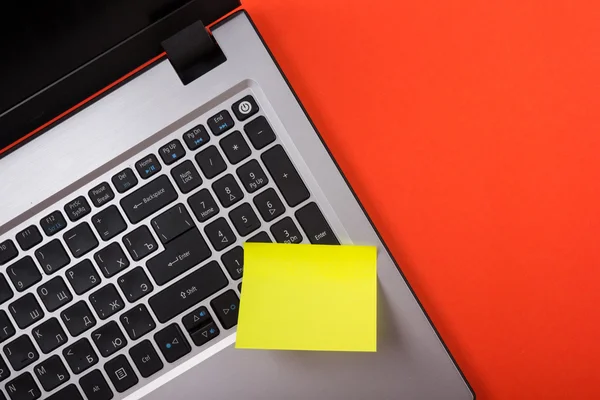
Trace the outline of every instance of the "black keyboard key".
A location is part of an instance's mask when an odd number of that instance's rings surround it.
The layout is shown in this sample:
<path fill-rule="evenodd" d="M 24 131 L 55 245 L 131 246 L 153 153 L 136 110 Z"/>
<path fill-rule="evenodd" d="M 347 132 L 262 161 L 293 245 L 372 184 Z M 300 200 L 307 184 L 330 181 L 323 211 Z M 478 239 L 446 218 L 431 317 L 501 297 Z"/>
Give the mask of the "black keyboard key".
<path fill-rule="evenodd" d="M 210 137 L 207 130 L 201 125 L 199 125 L 186 132 L 183 136 L 184 141 L 190 150 L 196 150 L 202 146 L 210 140 Z"/>
<path fill-rule="evenodd" d="M 71 261 L 64 247 L 58 239 L 54 239 L 39 248 L 35 251 L 35 255 L 43 270 L 46 274 L 50 275 L 67 265 Z"/>
<path fill-rule="evenodd" d="M 103 241 L 108 241 L 125 230 L 127 226 L 121 214 L 115 205 L 111 205 L 99 213 L 92 217 L 92 223 Z"/>
<path fill-rule="evenodd" d="M 261 232 L 256 235 L 246 240 L 246 242 L 266 243 L 272 243 L 272 241 L 268 234 L 265 232 Z"/>
<path fill-rule="evenodd" d="M 204 229 L 205 233 L 209 239 L 215 249 L 218 251 L 222 250 L 234 243 L 236 239 L 235 235 L 229 225 L 225 219 L 221 217 L 208 225 Z"/>
<path fill-rule="evenodd" d="M 251 150 L 250 148 L 239 131 L 235 131 L 228 135 L 219 142 L 220 146 L 230 163 L 237 164 L 251 155 Z"/>
<path fill-rule="evenodd" d="M 125 305 L 113 284 L 108 284 L 90 295 L 90 302 L 101 319 L 106 319 L 123 309 Z"/>
<path fill-rule="evenodd" d="M 66 400 L 64 399 L 73 400 L 84 400 L 76 386 L 74 384 L 70 384 L 47 398 L 47 400 Z"/>
<path fill-rule="evenodd" d="M 2 304 L 13 297 L 13 292 L 8 283 L 4 275 L 0 274 L 0 304 Z"/>
<path fill-rule="evenodd" d="M 188 193 L 202 184 L 202 179 L 199 173 L 194 165 L 190 160 L 186 160 L 186 161 L 179 165 L 175 167 L 171 170 L 171 175 L 175 181 L 182 193 Z"/>
<path fill-rule="evenodd" d="M 172 363 L 176 361 L 187 354 L 191 351 L 191 347 L 177 324 L 171 324 L 154 335 L 154 338 L 158 346 L 168 363 Z"/>
<path fill-rule="evenodd" d="M 32 225 L 20 232 L 16 235 L 16 239 L 20 246 L 22 250 L 26 251 L 32 248 L 38 244 L 43 240 L 42 236 L 39 230 L 36 225 Z"/>
<path fill-rule="evenodd" d="M 39 388 L 35 382 L 32 376 L 29 372 L 25 372 L 6 384 L 6 391 L 12 400 L 35 400 L 41 398 L 41 392 Z"/>
<path fill-rule="evenodd" d="M 325 219 L 325 218 L 315 202 L 308 204 L 297 211 L 295 215 L 302 228 L 307 235 L 309 241 L 313 244 L 321 244 L 336 245 L 340 244 L 333 231 Z"/>
<path fill-rule="evenodd" d="M 57 233 L 63 229 L 67 226 L 67 224 L 61 212 L 57 210 L 40 220 L 40 225 L 47 236 L 51 236 Z"/>
<path fill-rule="evenodd" d="M 4 342 L 9 338 L 13 336 L 16 332 L 14 327 L 10 321 L 7 314 L 4 310 L 0 310 L 0 343 Z"/>
<path fill-rule="evenodd" d="M 203 222 L 218 214 L 219 208 L 216 202 L 213 197 L 207 189 L 203 189 L 192 196 L 188 198 L 188 204 L 192 210 L 198 221 Z"/>
<path fill-rule="evenodd" d="M 138 261 L 157 250 L 158 246 L 147 226 L 143 225 L 123 237 L 123 243 L 134 261 Z"/>
<path fill-rule="evenodd" d="M 94 365 L 98 363 L 99 359 L 88 339 L 83 338 L 65 348 L 62 352 L 63 356 L 67 362 L 71 370 L 75 374 L 80 374 Z"/>
<path fill-rule="evenodd" d="M 141 304 L 121 315 L 120 320 L 124 328 L 131 340 L 136 340 L 154 329 L 156 325 L 153 319 L 144 304 Z"/>
<path fill-rule="evenodd" d="M 149 304 L 160 322 L 166 322 L 180 313 L 192 307 L 223 288 L 229 283 L 217 262 L 213 261 L 183 278 L 173 284 L 149 299 Z"/>
<path fill-rule="evenodd" d="M 197 229 L 192 229 L 172 241 L 165 246 L 165 250 L 147 261 L 146 265 L 157 284 L 162 285 L 209 258 L 213 254 Z"/>
<path fill-rule="evenodd" d="M 116 390 L 120 393 L 124 392 L 137 384 L 139 380 L 136 375 L 129 362 L 124 355 L 119 355 L 104 365 L 104 369 L 109 378 L 112 382 Z"/>
<path fill-rule="evenodd" d="M 66 382 L 70 379 L 70 375 L 62 361 L 57 355 L 54 355 L 34 367 L 34 371 L 42 387 L 47 391 L 51 391 L 62 384 Z M 69 400 L 73 397 L 68 397 Z"/>
<path fill-rule="evenodd" d="M 88 194 L 93 204 L 97 207 L 101 207 L 109 202 L 114 199 L 115 195 L 109 184 L 106 182 L 104 182 L 89 190 Z"/>
<path fill-rule="evenodd" d="M 281 215 L 285 212 L 285 207 L 277 194 L 274 189 L 270 188 L 253 198 L 253 201 L 255 205 L 262 217 L 265 221 L 269 222 L 275 219 Z"/>
<path fill-rule="evenodd" d="M 158 246 L 147 226 L 143 225 L 123 237 L 123 243 L 125 247 L 134 261 L 138 261 L 157 250 Z"/>
<path fill-rule="evenodd" d="M 164 175 L 162 175 L 121 200 L 120 203 L 124 211 L 131 223 L 135 224 L 169 204 L 176 200 L 178 196 L 168 177 Z"/>
<path fill-rule="evenodd" d="M 101 283 L 101 279 L 99 275 L 90 260 L 86 259 L 66 271 L 66 276 L 75 292 L 80 295 L 95 287 Z"/>
<path fill-rule="evenodd" d="M 237 324 L 239 307 L 239 299 L 233 290 L 228 290 L 211 301 L 210 304 L 222 325 L 225 329 L 229 329 Z"/>
<path fill-rule="evenodd" d="M 7 273 L 13 284 L 19 292 L 22 292 L 41 280 L 41 273 L 30 256 L 27 256 L 16 262 L 7 268 Z"/>
<path fill-rule="evenodd" d="M 102 373 L 98 370 L 95 370 L 80 378 L 79 383 L 84 393 L 88 400 L 111 400 L 113 397 L 113 393 L 108 384 Z"/>
<path fill-rule="evenodd" d="M 72 296 L 66 285 L 61 277 L 57 276 L 41 285 L 37 288 L 38 295 L 49 312 L 53 312 L 68 303 L 72 300 Z"/>
<path fill-rule="evenodd" d="M 1 357 L 0 358 L 0 382 L 1 382 L 8 378 L 11 374 L 9 367 L 7 365 Z M 1 396 L 0 398 L 1 400 Z"/>
<path fill-rule="evenodd" d="M 246 134 L 255 148 L 259 150 L 265 147 L 271 143 L 275 141 L 276 137 L 271 127 L 268 122 L 264 116 L 259 116 L 254 120 L 250 122 L 244 126 L 244 130 Z"/>
<path fill-rule="evenodd" d="M 161 370 L 164 365 L 160 359 L 154 347 L 149 340 L 144 340 L 129 350 L 129 353 L 141 376 L 146 378 Z"/>
<path fill-rule="evenodd" d="M 183 317 L 182 322 L 186 330 L 190 333 L 194 332 L 204 325 L 205 325 L 211 322 L 212 318 L 205 306 L 201 306 Z"/>
<path fill-rule="evenodd" d="M 252 116 L 258 112 L 259 108 L 256 102 L 252 96 L 248 95 L 233 104 L 232 109 L 238 120 L 244 121 Z"/>
<path fill-rule="evenodd" d="M 135 163 L 135 167 L 142 179 L 147 179 L 159 172 L 160 172 L 162 168 L 155 155 L 154 154 L 150 154 Z"/>
<path fill-rule="evenodd" d="M 279 243 L 294 244 L 299 243 L 304 239 L 293 221 L 290 217 L 287 217 L 271 226 L 270 230 L 275 239 Z"/>
<path fill-rule="evenodd" d="M 31 364 L 39 359 L 39 355 L 28 335 L 22 335 L 6 345 L 5 345 L 3 350 L 6 357 L 15 371 L 19 371 Z"/>
<path fill-rule="evenodd" d="M 202 326 L 202 327 L 190 334 L 192 340 L 196 346 L 201 346 L 205 344 L 219 335 L 220 331 L 217 326 L 215 322 L 211 320 L 208 324 Z"/>
<path fill-rule="evenodd" d="M 60 316 L 72 337 L 75 337 L 86 331 L 96 325 L 96 320 L 88 306 L 84 301 L 80 301 L 61 312 Z"/>
<path fill-rule="evenodd" d="M 130 303 L 134 303 L 139 299 L 153 291 L 153 286 L 142 267 L 137 267 L 120 277 L 118 280 L 119 285 L 126 298 Z"/>
<path fill-rule="evenodd" d="M 4 304 L 8 300 L 12 299 L 13 295 L 13 292 L 4 275 L 0 274 L 0 304 Z"/>
<path fill-rule="evenodd" d="M 223 264 L 229 273 L 233 280 L 237 280 L 242 278 L 243 274 L 243 264 L 244 254 L 242 246 L 237 246 L 229 251 L 222 255 L 221 260 Z"/>
<path fill-rule="evenodd" d="M 7 263 L 18 256 L 18 251 L 13 241 L 9 239 L 1 243 L 0 244 L 0 266 Z"/>
<path fill-rule="evenodd" d="M 217 181 L 213 183 L 212 187 L 220 202 L 224 207 L 229 207 L 243 199 L 244 195 L 243 192 L 237 183 L 233 175 L 229 174 L 222 178 Z"/>
<path fill-rule="evenodd" d="M 184 205 L 178 204 L 151 220 L 151 224 L 162 243 L 164 244 L 168 243 L 187 231 L 195 227 L 192 219 Z"/>
<path fill-rule="evenodd" d="M 281 145 L 277 145 L 262 154 L 261 158 L 289 206 L 293 207 L 308 199 L 310 194 L 300 176 Z"/>
<path fill-rule="evenodd" d="M 212 319 L 212 318 L 205 307 L 200 307 L 200 308 L 185 316 L 182 321 L 192 340 L 196 346 L 201 346 L 219 335 L 220 331 Z"/>
<path fill-rule="evenodd" d="M 125 255 L 119 243 L 114 242 L 99 251 L 94 255 L 94 259 L 105 277 L 109 278 L 117 274 L 128 267 L 130 264 L 128 259 Z"/>
<path fill-rule="evenodd" d="M 13 317 L 19 328 L 24 329 L 45 317 L 42 309 L 32 293 L 29 293 L 10 304 L 9 309 Z"/>
<path fill-rule="evenodd" d="M 166 165 L 170 165 L 174 163 L 180 159 L 185 156 L 186 152 L 183 146 L 179 140 L 175 139 L 163 147 L 159 150 L 159 154 Z"/>
<path fill-rule="evenodd" d="M 230 129 L 234 126 L 234 122 L 231 116 L 227 110 L 223 110 L 209 119 L 207 123 L 213 134 L 216 136 L 220 135 Z"/>
<path fill-rule="evenodd" d="M 56 318 L 51 318 L 32 330 L 32 335 L 43 353 L 47 354 L 66 343 L 67 341 L 67 337 L 62 327 Z"/>
<path fill-rule="evenodd" d="M 114 320 L 93 331 L 91 336 L 100 354 L 104 357 L 108 357 L 123 348 L 127 345 L 127 341 L 118 325 Z"/>
<path fill-rule="evenodd" d="M 211 146 L 196 155 L 195 159 L 203 173 L 207 179 L 211 179 L 216 176 L 223 172 L 228 168 L 225 162 L 219 152 L 215 146 Z"/>
<path fill-rule="evenodd" d="M 83 217 L 89 214 L 92 210 L 88 202 L 85 197 L 80 196 L 68 203 L 64 206 L 64 210 L 68 217 L 72 222 L 76 222 Z"/>
<path fill-rule="evenodd" d="M 127 168 L 112 177 L 111 180 L 116 189 L 120 193 L 124 193 L 134 187 L 138 184 L 138 180 L 131 168 Z"/>
<path fill-rule="evenodd" d="M 261 224 L 256 214 L 252 208 L 248 203 L 245 203 L 233 210 L 229 213 L 229 217 L 238 233 L 242 236 L 245 236 L 255 231 L 260 228 Z"/>
<path fill-rule="evenodd" d="M 72 254 L 75 258 L 79 258 L 86 254 L 93 249 L 97 247 L 99 243 L 95 235 L 87 222 L 83 222 L 67 232 L 62 236 Z"/>
<path fill-rule="evenodd" d="M 257 191 L 263 187 L 268 184 L 268 179 L 265 173 L 256 160 L 252 160 L 237 169 L 237 174 L 242 183 L 245 188 L 249 193 L 253 193 Z"/>

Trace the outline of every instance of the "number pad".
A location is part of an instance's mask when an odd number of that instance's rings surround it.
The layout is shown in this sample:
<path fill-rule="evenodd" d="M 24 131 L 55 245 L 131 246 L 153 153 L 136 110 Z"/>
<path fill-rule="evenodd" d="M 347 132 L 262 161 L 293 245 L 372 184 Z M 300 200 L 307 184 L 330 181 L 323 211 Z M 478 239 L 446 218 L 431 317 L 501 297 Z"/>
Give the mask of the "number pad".
<path fill-rule="evenodd" d="M 276 223 L 270 228 L 271 232 L 275 238 L 278 243 L 284 243 L 288 244 L 299 243 L 303 240 L 301 233 L 294 223 L 290 217 L 287 217 Z"/>
<path fill-rule="evenodd" d="M 214 191 L 223 207 L 229 207 L 238 202 L 244 197 L 244 195 L 241 189 L 235 180 L 232 174 L 230 174 L 225 176 L 216 182 L 212 185 L 213 191 Z"/>
<path fill-rule="evenodd" d="M 238 233 L 242 236 L 245 236 L 255 231 L 260 228 L 261 224 L 256 214 L 252 208 L 248 203 L 244 203 L 229 213 L 229 217 Z"/>
<path fill-rule="evenodd" d="M 206 226 L 204 231 L 215 249 L 218 251 L 222 250 L 234 243 L 236 239 L 234 234 L 229 225 L 224 218 L 219 218 L 207 226 Z"/>
<path fill-rule="evenodd" d="M 238 168 L 236 172 L 239 178 L 248 193 L 253 193 L 259 190 L 265 186 L 269 181 L 265 173 L 259 164 L 257 160 L 252 160 Z"/>
<path fill-rule="evenodd" d="M 268 222 L 272 221 L 285 212 L 285 207 L 282 202 L 279 198 L 274 189 L 268 189 L 257 196 L 252 200 L 264 220 Z"/>
<path fill-rule="evenodd" d="M 243 275 L 243 262 L 244 254 L 242 246 L 237 246 L 224 254 L 221 258 L 223 264 L 233 279 L 236 280 L 241 279 Z"/>

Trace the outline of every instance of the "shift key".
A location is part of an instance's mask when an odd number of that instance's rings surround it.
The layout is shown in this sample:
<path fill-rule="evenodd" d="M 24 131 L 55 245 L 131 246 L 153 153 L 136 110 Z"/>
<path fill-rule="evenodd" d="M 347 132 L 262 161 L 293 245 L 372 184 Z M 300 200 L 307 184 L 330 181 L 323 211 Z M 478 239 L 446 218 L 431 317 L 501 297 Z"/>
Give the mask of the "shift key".
<path fill-rule="evenodd" d="M 150 298 L 149 303 L 159 321 L 164 323 L 184 311 L 192 307 L 228 285 L 228 281 L 217 261 L 213 261 L 202 267 L 176 282 L 159 293 Z"/>
<path fill-rule="evenodd" d="M 146 265 L 155 280 L 157 284 L 161 285 L 173 279 L 207 259 L 212 255 L 211 251 L 207 244 L 197 229 L 192 229 L 178 237 L 166 245 L 164 251 L 156 256 L 148 260 Z"/>

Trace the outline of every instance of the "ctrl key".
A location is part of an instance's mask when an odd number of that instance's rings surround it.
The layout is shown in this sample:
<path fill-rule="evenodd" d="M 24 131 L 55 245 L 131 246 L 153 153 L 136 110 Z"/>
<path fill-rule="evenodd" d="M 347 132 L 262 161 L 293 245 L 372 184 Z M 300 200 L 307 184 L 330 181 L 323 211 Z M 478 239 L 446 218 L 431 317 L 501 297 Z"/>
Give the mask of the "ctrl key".
<path fill-rule="evenodd" d="M 142 377 L 146 378 L 161 370 L 164 366 L 153 346 L 149 340 L 145 340 L 130 349 L 129 353 L 139 372 Z"/>
<path fill-rule="evenodd" d="M 176 361 L 187 354 L 191 351 L 191 346 L 185 338 L 181 330 L 177 324 L 171 324 L 154 335 L 154 338 L 163 355 L 168 362 L 172 363 Z"/>

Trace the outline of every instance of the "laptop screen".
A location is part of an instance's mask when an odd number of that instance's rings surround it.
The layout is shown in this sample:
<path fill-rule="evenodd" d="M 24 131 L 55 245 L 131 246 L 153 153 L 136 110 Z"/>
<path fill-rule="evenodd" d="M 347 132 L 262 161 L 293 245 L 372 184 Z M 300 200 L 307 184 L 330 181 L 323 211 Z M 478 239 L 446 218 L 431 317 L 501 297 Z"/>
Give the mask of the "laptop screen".
<path fill-rule="evenodd" d="M 11 110 L 37 93 L 129 37 L 147 27 L 192 0 L 67 0 L 35 1 L 13 0 L 10 6 L 4 7 L 0 16 L 0 119 L 7 116 Z M 0 151 L 27 133 L 13 129 L 0 130 Z M 53 115 L 39 122 L 46 122 L 57 115 Z M 83 99 L 75 99 L 73 106 Z M 38 118 L 34 114 L 29 118 Z"/>

